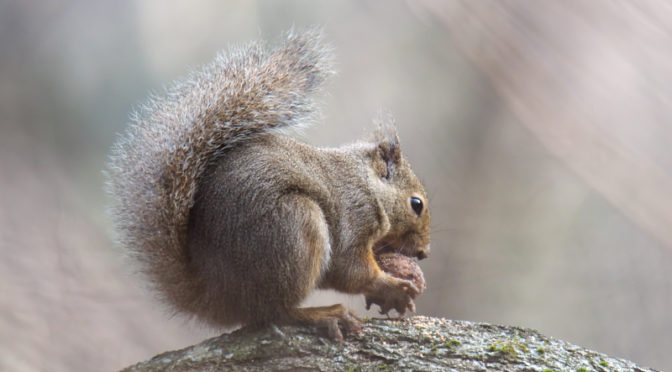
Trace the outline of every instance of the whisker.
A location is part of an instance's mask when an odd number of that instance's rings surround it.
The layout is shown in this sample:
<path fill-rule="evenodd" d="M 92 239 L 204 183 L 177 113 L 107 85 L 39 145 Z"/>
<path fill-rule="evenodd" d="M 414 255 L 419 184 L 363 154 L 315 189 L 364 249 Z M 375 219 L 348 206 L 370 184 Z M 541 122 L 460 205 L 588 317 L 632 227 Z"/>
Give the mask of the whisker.
<path fill-rule="evenodd" d="M 405 246 L 406 248 L 407 242 L 405 242 L 398 248 L 396 253 L 397 253 L 401 254 L 404 250 Z"/>
<path fill-rule="evenodd" d="M 465 231 L 468 229 L 455 227 L 453 228 L 435 229 L 431 229 L 431 232 L 432 234 L 439 233 L 458 232 Z"/>
<path fill-rule="evenodd" d="M 383 249 L 388 247 L 392 245 L 392 243 L 390 242 L 388 242 L 386 243 L 381 246 L 380 245 L 380 249 Z"/>

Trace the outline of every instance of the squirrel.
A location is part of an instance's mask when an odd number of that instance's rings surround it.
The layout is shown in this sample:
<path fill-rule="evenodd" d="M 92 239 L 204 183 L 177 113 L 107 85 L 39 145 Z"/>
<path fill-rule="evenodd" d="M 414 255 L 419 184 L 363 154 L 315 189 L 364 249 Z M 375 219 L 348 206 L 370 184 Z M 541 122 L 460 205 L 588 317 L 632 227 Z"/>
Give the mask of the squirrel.
<path fill-rule="evenodd" d="M 398 136 L 391 120 L 379 125 L 371 139 L 337 148 L 319 148 L 299 142 L 281 131 L 313 122 L 316 112 L 313 96 L 333 73 L 330 49 L 322 42 L 322 31 L 314 29 L 297 33 L 289 31 L 275 49 L 257 41 L 219 54 L 213 61 L 167 89 L 162 97 L 153 97 L 132 116 L 132 122 L 113 146 L 107 171 L 108 187 L 115 201 L 111 209 L 121 244 L 140 262 L 140 268 L 159 295 L 177 313 L 187 314 L 216 327 L 306 323 L 325 329 L 330 337 L 342 340 L 344 332 L 356 332 L 362 323 L 352 311 L 341 305 L 321 307 L 299 307 L 312 290 L 320 288 L 365 295 L 367 306 L 378 304 L 382 315 L 394 309 L 401 315 L 416 309 L 413 300 L 423 288 L 381 270 L 375 256 L 389 251 L 420 259 L 429 255 L 430 219 L 425 190 L 401 153 Z"/>

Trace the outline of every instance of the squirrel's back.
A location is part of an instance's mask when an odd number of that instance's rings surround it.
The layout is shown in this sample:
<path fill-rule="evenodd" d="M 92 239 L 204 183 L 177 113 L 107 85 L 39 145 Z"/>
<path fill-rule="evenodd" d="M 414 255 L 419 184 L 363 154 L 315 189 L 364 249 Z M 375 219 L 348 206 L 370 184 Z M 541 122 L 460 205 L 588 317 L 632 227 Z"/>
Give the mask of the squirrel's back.
<path fill-rule="evenodd" d="M 193 206 L 199 180 L 207 168 L 228 148 L 243 140 L 274 129 L 308 123 L 315 112 L 312 95 L 332 72 L 329 51 L 322 45 L 320 31 L 310 31 L 300 34 L 289 34 L 280 47 L 270 50 L 258 42 L 218 55 L 214 61 L 165 91 L 161 97 L 153 98 L 136 113 L 129 128 L 114 145 L 108 171 L 108 187 L 115 200 L 112 210 L 122 245 L 140 261 L 142 271 L 147 274 L 163 299 L 180 311 L 189 310 L 191 304 L 202 300 L 201 287 L 191 271 L 185 249 L 190 210 Z"/>

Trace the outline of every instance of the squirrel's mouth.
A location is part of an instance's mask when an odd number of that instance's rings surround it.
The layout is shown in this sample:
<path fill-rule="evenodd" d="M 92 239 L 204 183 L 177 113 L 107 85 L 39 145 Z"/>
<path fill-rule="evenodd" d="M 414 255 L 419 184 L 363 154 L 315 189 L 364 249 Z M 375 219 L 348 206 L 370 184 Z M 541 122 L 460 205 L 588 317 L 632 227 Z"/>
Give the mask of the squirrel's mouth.
<path fill-rule="evenodd" d="M 412 239 L 397 239 L 383 238 L 374 244 L 373 248 L 373 252 L 376 257 L 386 253 L 397 253 L 411 258 L 415 258 L 421 260 L 428 257 L 429 251 L 429 245 L 421 245 Z"/>

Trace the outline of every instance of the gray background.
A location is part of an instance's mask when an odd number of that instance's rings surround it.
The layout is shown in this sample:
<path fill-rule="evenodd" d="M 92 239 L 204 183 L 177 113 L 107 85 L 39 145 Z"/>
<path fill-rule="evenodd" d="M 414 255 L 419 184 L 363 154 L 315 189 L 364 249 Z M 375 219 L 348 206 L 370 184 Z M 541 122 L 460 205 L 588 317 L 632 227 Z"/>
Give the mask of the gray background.
<path fill-rule="evenodd" d="M 152 299 L 114 244 L 114 233 L 104 210 L 110 199 L 103 191 L 102 173 L 109 147 L 126 124 L 129 112 L 153 92 L 214 56 L 225 46 L 260 38 L 273 40 L 292 26 L 324 25 L 327 38 L 335 47 L 338 72 L 321 99 L 325 121 L 300 135 L 308 142 L 332 147 L 367 135 L 377 109 L 388 108 L 396 115 L 403 149 L 429 193 L 433 220 L 432 257 L 422 262 L 429 288 L 417 301 L 418 314 L 532 327 L 565 340 L 659 369 L 672 369 L 672 272 L 672 146 L 672 48 L 672 8 L 664 2 L 580 2 L 340 1 L 101 1 L 0 1 L 0 340 L 0 370 L 115 370 L 163 351 L 189 345 L 218 332 L 173 317 Z M 308 299 L 309 304 L 345 303 L 363 314 L 363 297 L 321 292 Z"/>

